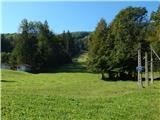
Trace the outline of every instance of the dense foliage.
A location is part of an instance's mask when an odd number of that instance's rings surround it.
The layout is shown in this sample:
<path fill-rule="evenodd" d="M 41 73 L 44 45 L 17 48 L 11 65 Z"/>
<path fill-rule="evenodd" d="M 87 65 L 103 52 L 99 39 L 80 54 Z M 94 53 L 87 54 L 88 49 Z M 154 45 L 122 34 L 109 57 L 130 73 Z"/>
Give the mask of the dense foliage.
<path fill-rule="evenodd" d="M 160 56 L 160 5 L 157 10 L 157 11 L 152 13 L 151 18 L 152 24 L 150 25 L 152 29 L 148 29 L 150 30 L 149 33 L 150 36 L 147 36 L 147 39 L 150 40 L 151 40 L 151 44 L 152 46 L 159 56 Z M 156 71 L 160 71 L 160 61 L 156 58 L 158 57 L 155 57 L 155 61 L 157 61 L 154 66 Z"/>
<path fill-rule="evenodd" d="M 90 32 L 68 32 L 70 31 L 66 32 L 64 31 L 62 34 L 58 35 L 60 40 L 61 40 L 63 45 L 66 50 L 71 56 L 72 57 L 76 56 L 78 54 L 82 53 L 83 51 L 87 51 L 88 49 L 88 40 Z M 67 48 L 67 44 L 68 46 L 68 51 Z M 71 39 L 68 39 L 69 38 Z"/>
<path fill-rule="evenodd" d="M 159 9 L 157 12 L 152 13 L 153 18 L 157 18 L 156 19 L 154 23 L 148 21 L 147 18 L 147 12 L 146 8 L 136 7 L 128 7 L 128 8 L 121 10 L 115 18 L 110 25 L 106 26 L 105 20 L 101 19 L 95 31 L 92 34 L 90 38 L 89 45 L 89 62 L 88 66 L 90 70 L 103 73 L 102 74 L 102 79 L 105 79 L 104 73 L 109 73 L 109 77 L 112 79 L 117 79 L 119 78 L 124 79 L 136 78 L 136 73 L 135 69 L 137 65 L 137 51 L 140 47 L 143 51 L 148 51 L 149 45 L 150 43 L 146 36 L 148 35 L 147 30 L 150 34 L 151 32 L 153 28 L 154 28 L 156 35 L 152 37 L 153 36 L 149 35 L 149 38 L 152 39 L 158 35 L 159 38 L 159 29 L 158 27 L 159 21 L 157 21 L 158 17 L 154 17 L 158 14 Z M 156 49 L 160 48 L 159 47 L 159 45 L 154 43 Z M 156 42 L 158 42 L 156 38 L 154 38 Z"/>
<path fill-rule="evenodd" d="M 24 19 L 21 24 L 20 29 L 20 33 L 19 34 L 13 33 L 15 34 L 2 34 L 1 38 L 2 46 L 2 63 L 6 63 L 11 65 L 14 70 L 17 66 L 25 64 L 30 65 L 33 71 L 41 71 L 45 70 L 50 67 L 50 68 L 54 68 L 64 64 L 72 62 L 72 58 L 83 51 L 87 49 L 87 43 L 89 32 L 74 32 L 72 33 L 68 31 L 58 35 L 54 34 L 49 28 L 47 21 L 43 23 L 39 22 L 34 22 L 30 21 L 30 22 L 25 19 Z M 7 62 L 6 60 L 7 57 Z"/>
<path fill-rule="evenodd" d="M 89 63 L 88 65 L 91 70 L 96 72 L 96 71 L 100 72 L 101 71 L 102 73 L 106 71 L 105 70 L 107 60 L 105 54 L 106 50 L 105 52 L 105 48 L 106 48 L 104 44 L 105 44 L 105 42 L 107 35 L 107 25 L 104 19 L 101 19 L 97 27 L 96 26 L 96 30 L 91 34 L 89 42 Z"/>
<path fill-rule="evenodd" d="M 33 71 L 42 71 L 50 67 L 55 68 L 66 63 L 72 62 L 72 58 L 78 54 L 88 50 L 89 55 L 88 60 L 88 67 L 90 71 L 94 72 L 98 72 L 102 73 L 102 79 L 106 79 L 105 73 L 109 73 L 109 77 L 113 79 L 124 78 L 128 79 L 137 77 L 135 69 L 137 65 L 137 49 L 141 47 L 143 56 L 143 51 L 148 51 L 149 55 L 150 53 L 149 47 L 151 44 L 159 56 L 160 54 L 160 6 L 157 11 L 151 13 L 150 21 L 147 16 L 147 12 L 146 8 L 138 7 L 129 7 L 122 10 L 117 14 L 115 18 L 108 26 L 104 19 L 101 19 L 96 28 L 94 32 L 70 32 L 68 31 L 58 35 L 54 34 L 50 29 L 46 20 L 43 24 L 42 22 L 37 22 L 27 21 L 25 18 L 22 22 L 20 26 L 20 33 L 16 34 L 2 34 L 1 37 L 2 48 L 1 50 L 3 53 L 2 58 L 2 62 L 10 64 L 13 68 L 19 65 L 26 64 L 32 67 Z"/>
<path fill-rule="evenodd" d="M 50 67 L 54 68 L 63 64 L 71 62 L 71 57 L 67 50 L 65 49 L 67 45 L 63 46 L 62 43 L 64 41 L 60 41 L 56 35 L 51 31 L 46 20 L 44 23 L 38 22 L 34 22 L 24 19 L 21 24 L 20 27 L 20 33 L 14 41 L 14 47 L 9 40 L 5 40 L 7 39 L 2 35 L 2 45 L 4 48 L 3 47 L 2 51 L 7 52 L 11 52 L 11 54 L 9 58 L 7 53 L 3 53 L 2 56 L 2 60 L 3 64 L 5 62 L 6 64 L 6 58 L 8 63 L 14 68 L 19 65 L 25 65 L 23 64 L 29 65 L 32 69 L 34 71 L 42 71 Z M 69 42 L 70 38 L 68 38 Z M 74 44 L 71 45 L 74 46 Z"/>
<path fill-rule="evenodd" d="M 81 52 L 82 50 L 87 48 L 85 44 L 83 38 L 87 41 L 85 37 L 90 33 L 86 32 L 78 32 L 70 33 L 69 31 L 65 32 L 65 31 L 61 34 L 57 35 L 52 32 L 49 27 L 47 21 L 43 22 L 45 23 L 40 22 L 36 22 L 28 21 L 27 19 L 23 19 L 20 25 L 20 33 L 16 34 L 2 34 L 1 36 L 2 48 L 3 55 L 2 53 L 2 63 L 6 63 L 11 65 L 14 70 L 17 66 L 24 65 L 29 65 L 33 71 L 41 71 L 41 72 L 48 69 L 49 68 L 55 68 L 64 64 L 72 62 L 72 58 Z"/>
<path fill-rule="evenodd" d="M 15 39 L 17 38 L 17 34 L 11 34 L 13 35 L 9 34 L 1 34 L 1 52 L 11 52 L 13 50 L 14 46 Z"/>
<path fill-rule="evenodd" d="M 9 64 L 9 60 L 11 55 L 9 52 L 1 52 L 1 59 L 2 57 L 1 62 L 5 64 Z"/>

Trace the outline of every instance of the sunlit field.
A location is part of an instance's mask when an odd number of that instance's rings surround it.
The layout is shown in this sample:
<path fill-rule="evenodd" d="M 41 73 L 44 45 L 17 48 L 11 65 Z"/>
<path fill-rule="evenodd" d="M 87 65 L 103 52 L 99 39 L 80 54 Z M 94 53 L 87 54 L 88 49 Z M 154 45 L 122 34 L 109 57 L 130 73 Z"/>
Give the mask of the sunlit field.
<path fill-rule="evenodd" d="M 2 82 L 1 80 L 2 88 L 2 119 L 5 120 L 48 120 L 46 119 L 55 120 L 59 119 L 62 120 L 69 120 L 73 119 L 77 120 L 81 119 L 82 120 L 92 119 L 93 120 L 136 120 L 159 120 L 160 110 L 160 83 L 157 79 L 154 84 L 142 89 L 138 89 L 136 82 L 132 81 L 104 81 L 99 78 L 101 78 L 100 74 L 94 74 L 85 72 L 82 67 L 81 69 L 77 69 L 75 72 L 70 69 L 75 67 L 71 65 L 65 68 L 68 70 L 59 71 L 51 73 L 47 73 L 33 74 L 24 72 L 8 70 L 2 70 Z M 83 59 L 79 59 L 78 62 L 83 62 Z"/>

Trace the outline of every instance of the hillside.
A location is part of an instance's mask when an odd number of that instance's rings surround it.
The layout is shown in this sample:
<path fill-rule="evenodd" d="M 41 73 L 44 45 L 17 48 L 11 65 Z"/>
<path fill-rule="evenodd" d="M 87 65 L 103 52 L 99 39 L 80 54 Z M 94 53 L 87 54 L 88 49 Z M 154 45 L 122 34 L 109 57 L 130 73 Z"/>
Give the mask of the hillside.
<path fill-rule="evenodd" d="M 91 32 L 79 31 L 81 32 L 71 32 L 72 37 L 74 40 L 75 44 L 81 51 L 85 51 L 88 50 L 88 42 L 89 36 Z"/>

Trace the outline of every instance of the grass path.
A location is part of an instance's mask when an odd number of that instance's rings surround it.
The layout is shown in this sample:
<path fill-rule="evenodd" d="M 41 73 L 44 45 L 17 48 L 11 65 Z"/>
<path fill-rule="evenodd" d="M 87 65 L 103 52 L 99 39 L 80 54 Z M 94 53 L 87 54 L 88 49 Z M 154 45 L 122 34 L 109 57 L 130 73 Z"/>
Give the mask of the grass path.
<path fill-rule="evenodd" d="M 55 72 L 62 72 L 60 73 L 65 72 L 80 73 L 86 73 L 87 72 L 86 68 L 87 54 L 88 53 L 85 53 L 81 54 L 82 55 L 76 57 L 73 59 L 73 63 L 65 65 L 61 67 L 54 71 Z"/>
<path fill-rule="evenodd" d="M 125 81 L 109 82 L 100 80 L 100 75 L 98 74 L 87 73 L 85 69 L 85 63 L 86 55 L 84 55 L 79 58 L 75 60 L 74 64 L 66 65 L 61 68 L 55 73 L 48 73 L 32 74 L 28 73 L 9 70 L 2 70 L 2 79 L 1 83 L 2 87 L 2 94 L 1 98 L 2 106 L 2 119 L 5 120 L 73 120 L 137 120 L 160 120 L 160 82 L 156 80 L 155 84 L 144 89 L 137 89 L 136 82 L 130 81 Z"/>

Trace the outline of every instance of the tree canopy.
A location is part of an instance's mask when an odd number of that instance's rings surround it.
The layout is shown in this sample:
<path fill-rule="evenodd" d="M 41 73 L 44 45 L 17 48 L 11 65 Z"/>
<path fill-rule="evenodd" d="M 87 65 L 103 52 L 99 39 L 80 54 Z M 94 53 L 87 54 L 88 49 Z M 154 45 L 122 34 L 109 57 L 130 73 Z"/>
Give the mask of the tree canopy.
<path fill-rule="evenodd" d="M 140 46 L 142 50 L 148 50 L 149 44 L 149 42 L 145 40 L 146 32 L 147 28 L 148 30 L 148 24 L 150 24 L 148 21 L 147 16 L 147 12 L 146 8 L 138 7 L 129 7 L 125 9 L 123 9 L 118 13 L 113 21 L 107 27 L 105 21 L 102 19 L 97 26 L 95 31 L 92 34 L 90 38 L 89 47 L 89 69 L 90 67 L 92 71 L 97 71 L 102 73 L 102 79 L 104 79 L 104 72 L 109 73 L 109 77 L 113 79 L 124 78 L 128 79 L 136 77 L 136 73 L 135 69 L 137 65 L 137 51 Z M 157 18 L 156 16 L 156 20 L 157 22 Z"/>
<path fill-rule="evenodd" d="M 12 56 L 9 63 L 18 65 L 25 64 L 30 65 L 34 71 L 41 71 L 49 67 L 56 67 L 63 64 L 68 62 L 72 60 L 71 59 L 67 53 L 61 45 L 61 41 L 59 41 L 57 36 L 51 31 L 46 20 L 44 23 L 39 22 L 35 22 L 29 21 L 25 19 L 23 20 L 22 21 L 20 27 L 20 32 L 21 34 L 16 41 L 16 45 L 12 53 Z"/>
<path fill-rule="evenodd" d="M 2 61 L 7 63 L 15 67 L 19 65 L 27 64 L 31 67 L 33 71 L 43 71 L 51 67 L 56 69 L 57 67 L 67 63 L 71 63 L 73 57 L 82 52 L 88 50 L 88 69 L 93 72 L 97 72 L 102 73 L 102 79 L 106 79 L 105 77 L 105 73 L 108 73 L 110 78 L 113 79 L 125 78 L 128 79 L 136 77 L 136 73 L 135 69 L 137 65 L 137 49 L 141 48 L 143 54 L 143 51 L 149 51 L 149 46 L 152 45 L 157 53 L 160 55 L 160 7 L 158 7 L 157 11 L 152 12 L 150 19 L 148 19 L 147 12 L 146 8 L 142 7 L 128 7 L 123 9 L 118 13 L 110 24 L 106 23 L 105 19 L 102 18 L 93 32 L 75 32 L 65 31 L 61 34 L 55 34 L 50 28 L 47 21 L 42 22 L 38 21 L 29 21 L 26 19 L 22 20 L 20 25 L 18 34 L 1 34 L 2 52 Z"/>

